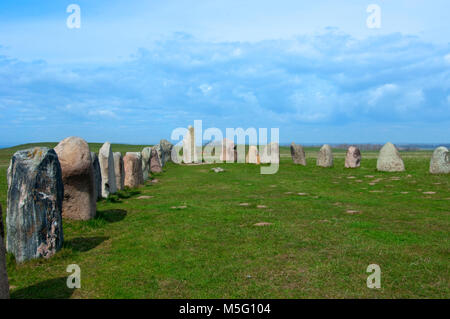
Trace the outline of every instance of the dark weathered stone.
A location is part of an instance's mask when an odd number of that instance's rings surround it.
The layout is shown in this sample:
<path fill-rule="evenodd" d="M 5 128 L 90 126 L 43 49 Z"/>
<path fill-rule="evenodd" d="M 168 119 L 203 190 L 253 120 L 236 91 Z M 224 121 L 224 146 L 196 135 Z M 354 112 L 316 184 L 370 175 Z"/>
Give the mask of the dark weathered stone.
<path fill-rule="evenodd" d="M 102 183 L 101 179 L 101 175 L 100 166 L 97 154 L 95 152 L 91 152 L 91 159 L 93 172 L 94 184 L 94 196 L 97 200 L 102 198 L 101 187 L 101 183 Z"/>
<path fill-rule="evenodd" d="M 6 255 L 4 237 L 3 219 L 2 214 L 2 208 L 0 204 L 0 299 L 8 299 L 9 297 L 9 284 L 7 275 L 6 264 Z"/>
<path fill-rule="evenodd" d="M 172 151 L 173 147 L 173 144 L 168 141 L 164 139 L 162 139 L 159 144 L 160 146 L 160 158 L 161 164 L 163 167 L 167 164 L 165 163 L 172 161 L 171 156 Z"/>
<path fill-rule="evenodd" d="M 361 153 L 358 147 L 354 146 L 350 146 L 347 151 L 345 161 L 345 167 L 348 168 L 355 168 L 360 167 L 361 157 Z"/>
<path fill-rule="evenodd" d="M 61 165 L 62 175 L 64 186 L 63 218 L 78 220 L 88 220 L 94 218 L 96 214 L 96 201 L 94 189 L 94 178 L 89 147 L 86 141 L 78 137 L 68 137 L 59 143 L 54 149 L 58 156 Z"/>
<path fill-rule="evenodd" d="M 57 155 L 54 150 L 42 147 L 38 147 L 16 152 L 13 156 L 8 171 L 8 201 L 6 222 L 7 226 L 7 250 L 15 256 L 17 262 L 22 262 L 31 259 L 41 257 L 48 258 L 55 254 L 61 247 L 63 242 L 62 205 L 64 190 L 61 167 Z"/>
<path fill-rule="evenodd" d="M 162 166 L 161 159 L 160 157 L 156 146 L 155 146 L 151 149 L 150 168 L 150 169 L 152 173 L 158 173 L 162 172 Z"/>
<path fill-rule="evenodd" d="M 123 190 L 124 186 L 124 180 L 125 176 L 123 158 L 120 152 L 114 152 L 113 155 L 114 159 L 115 175 L 116 181 L 116 185 L 118 190 Z"/>
<path fill-rule="evenodd" d="M 293 142 L 292 141 L 290 148 L 292 160 L 293 160 L 294 164 L 298 164 L 301 165 L 306 166 L 306 158 L 304 150 L 302 146 L 303 145 L 297 145 Z"/>
<path fill-rule="evenodd" d="M 142 157 L 142 165 L 143 179 L 144 181 L 148 180 L 150 171 L 150 161 L 152 149 L 152 147 L 145 147 L 142 151 L 141 153 Z"/>

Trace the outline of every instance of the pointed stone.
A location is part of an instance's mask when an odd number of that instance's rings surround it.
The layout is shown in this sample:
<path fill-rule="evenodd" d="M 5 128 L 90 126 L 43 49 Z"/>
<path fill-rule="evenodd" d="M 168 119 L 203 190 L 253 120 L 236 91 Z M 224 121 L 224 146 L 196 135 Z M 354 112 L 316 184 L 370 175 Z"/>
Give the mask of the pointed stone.
<path fill-rule="evenodd" d="M 190 126 L 189 126 L 186 134 L 183 139 L 183 162 L 186 163 L 192 163 L 197 162 L 197 159 L 195 145 L 195 132 L 194 127 Z"/>
<path fill-rule="evenodd" d="M 7 224 L 7 250 L 13 254 L 17 262 L 21 262 L 40 257 L 48 258 L 52 256 L 62 247 L 63 241 L 62 207 L 64 190 L 61 167 L 57 155 L 54 150 L 43 147 L 37 147 L 16 152 L 11 160 L 7 175 L 8 185 L 6 226 Z M 90 155 L 88 159 L 87 169 L 90 173 Z"/>
<path fill-rule="evenodd" d="M 333 156 L 331 147 L 327 144 L 324 144 L 319 151 L 318 156 L 316 161 L 316 165 L 318 166 L 325 167 L 332 167 L 333 165 Z"/>
<path fill-rule="evenodd" d="M 101 183 L 102 185 L 100 165 L 97 154 L 95 152 L 91 152 L 91 160 L 93 172 L 94 184 L 94 197 L 98 200 L 102 198 L 102 188 Z"/>
<path fill-rule="evenodd" d="M 347 151 L 345 161 L 345 167 L 348 168 L 355 168 L 360 167 L 361 157 L 361 153 L 358 147 L 352 146 L 350 146 Z"/>
<path fill-rule="evenodd" d="M 405 169 L 404 164 L 396 147 L 392 143 L 388 142 L 381 149 L 377 161 L 377 170 L 380 171 L 393 172 L 404 171 Z"/>
<path fill-rule="evenodd" d="M 124 180 L 125 176 L 123 158 L 120 152 L 115 152 L 113 153 L 114 161 L 114 167 L 116 183 L 116 186 L 118 190 L 123 190 L 124 188 Z"/>
<path fill-rule="evenodd" d="M 297 145 L 293 142 L 292 141 L 290 148 L 292 159 L 295 165 L 296 164 L 306 166 L 306 159 L 305 152 L 302 146 L 303 145 Z"/>
<path fill-rule="evenodd" d="M 6 262 L 6 257 L 5 240 L 3 224 L 2 209 L 1 204 L 0 207 L 0 299 L 9 299 L 9 283 L 7 275 Z"/>
<path fill-rule="evenodd" d="M 102 189 L 102 197 L 107 198 L 111 194 L 113 194 L 117 192 L 116 180 L 115 175 L 114 159 L 113 154 L 110 142 L 105 142 L 99 151 L 99 161 L 101 173 L 102 181 L 101 185 Z"/>
<path fill-rule="evenodd" d="M 430 170 L 429 168 L 430 173 L 435 174 L 446 174 L 450 173 L 450 154 L 449 150 L 445 147 L 440 147 L 436 148 L 433 153 L 430 163 Z"/>
<path fill-rule="evenodd" d="M 173 144 L 168 141 L 164 139 L 163 138 L 157 146 L 158 154 L 159 154 L 162 167 L 163 167 L 167 164 L 165 163 L 172 161 L 171 157 L 171 153 L 173 148 Z"/>

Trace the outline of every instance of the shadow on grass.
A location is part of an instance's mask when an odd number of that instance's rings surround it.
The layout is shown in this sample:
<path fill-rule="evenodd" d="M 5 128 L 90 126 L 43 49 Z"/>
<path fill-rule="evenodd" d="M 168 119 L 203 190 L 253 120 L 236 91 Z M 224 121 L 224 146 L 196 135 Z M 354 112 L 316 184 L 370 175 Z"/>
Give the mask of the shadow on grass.
<path fill-rule="evenodd" d="M 104 241 L 109 239 L 109 237 L 103 236 L 100 236 L 96 237 L 78 237 L 64 242 L 64 247 L 67 247 L 79 252 L 85 252 L 90 250 L 96 247 L 102 243 Z"/>
<path fill-rule="evenodd" d="M 69 289 L 66 284 L 67 277 L 61 277 L 44 281 L 28 287 L 14 290 L 10 294 L 11 299 L 65 299 L 70 298 L 73 293 L 74 289 Z"/>
<path fill-rule="evenodd" d="M 141 194 L 141 191 L 135 189 L 131 189 L 127 187 L 124 190 L 118 191 L 114 194 L 110 194 L 106 200 L 106 202 L 115 203 L 121 203 L 122 201 L 122 199 L 128 199 L 134 196 Z"/>
<path fill-rule="evenodd" d="M 111 209 L 109 210 L 97 211 L 97 213 L 95 219 L 104 221 L 108 223 L 112 223 L 121 221 L 122 220 L 126 217 L 127 213 L 127 211 L 122 209 Z"/>

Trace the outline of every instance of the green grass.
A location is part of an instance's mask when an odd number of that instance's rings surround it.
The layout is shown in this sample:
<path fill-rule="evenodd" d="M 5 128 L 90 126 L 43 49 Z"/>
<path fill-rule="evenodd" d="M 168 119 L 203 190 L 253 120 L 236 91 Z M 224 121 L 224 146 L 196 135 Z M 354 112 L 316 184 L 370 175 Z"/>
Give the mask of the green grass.
<path fill-rule="evenodd" d="M 17 265 L 12 256 L 8 256 L 8 272 L 12 298 L 316 298 L 449 298 L 449 254 L 450 180 L 448 175 L 429 175 L 428 168 L 431 152 L 402 152 L 407 171 L 400 173 L 384 173 L 375 171 L 377 152 L 363 152 L 362 168 L 344 169 L 344 151 L 335 150 L 335 165 L 332 169 L 315 167 L 316 148 L 307 148 L 308 165 L 304 167 L 292 164 L 288 148 L 283 148 L 280 169 L 276 175 L 260 175 L 259 166 L 248 164 L 224 164 L 181 166 L 169 163 L 162 173 L 157 175 L 158 183 L 150 183 L 137 189 L 124 191 L 98 203 L 98 217 L 86 222 L 64 221 L 65 244 L 62 250 L 49 260 L 35 260 Z M 6 205 L 6 170 L 10 157 L 17 148 L 0 150 L 0 204 Z M 70 290 L 66 288 L 66 266 L 74 263 L 81 267 L 81 289 Z M 381 266 L 381 289 L 366 288 L 367 266 L 373 263 Z M 113 145 L 113 151 L 139 151 L 142 146 Z M 224 173 L 214 173 L 210 169 L 219 166 L 225 169 Z M 262 227 L 253 226 L 260 221 L 272 224 Z M 101 144 L 94 144 L 90 148 L 96 152 Z M 143 195 L 154 196 L 147 199 L 137 199 Z M 433 191 L 437 194 L 425 195 L 424 191 Z M 360 211 L 350 215 L 347 210 Z M 247 208 L 238 204 L 249 203 Z M 374 186 L 368 184 L 378 179 Z M 263 204 L 268 208 L 256 208 Z M 308 194 L 300 197 L 299 192 Z"/>

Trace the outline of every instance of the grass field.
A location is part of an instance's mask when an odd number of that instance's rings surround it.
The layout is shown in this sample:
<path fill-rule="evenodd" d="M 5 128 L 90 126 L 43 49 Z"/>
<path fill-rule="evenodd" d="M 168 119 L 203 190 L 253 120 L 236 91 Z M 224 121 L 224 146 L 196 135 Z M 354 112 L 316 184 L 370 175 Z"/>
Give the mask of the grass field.
<path fill-rule="evenodd" d="M 170 163 L 155 177 L 160 182 L 147 184 L 137 189 L 123 191 L 109 199 L 98 202 L 98 217 L 89 221 L 64 221 L 65 244 L 62 250 L 49 260 L 40 259 L 20 264 L 15 263 L 13 256 L 8 255 L 7 264 L 12 298 L 450 298 L 449 281 L 450 179 L 448 175 L 430 175 L 428 171 L 431 152 L 402 152 L 407 172 L 383 173 L 375 171 L 377 152 L 363 152 L 362 168 L 344 169 L 344 151 L 335 150 L 335 164 L 333 168 L 321 168 L 314 166 L 317 149 L 307 148 L 308 165 L 304 167 L 292 164 L 288 148 L 282 148 L 281 164 L 277 175 L 261 175 L 259 166 L 248 164 L 224 164 L 181 166 Z M 0 200 L 5 216 L 7 191 L 6 171 L 11 155 L 20 147 L 0 150 Z M 81 269 L 81 289 L 66 289 L 66 266 L 77 263 Z M 370 289 L 366 287 L 367 266 L 374 263 L 381 266 L 381 289 Z M 113 151 L 141 151 L 142 146 L 113 145 Z M 213 173 L 211 167 L 225 168 L 224 173 Z M 100 144 L 91 144 L 91 151 L 98 151 Z M 266 226 L 253 226 L 262 222 L 271 223 Z"/>

